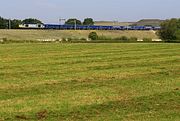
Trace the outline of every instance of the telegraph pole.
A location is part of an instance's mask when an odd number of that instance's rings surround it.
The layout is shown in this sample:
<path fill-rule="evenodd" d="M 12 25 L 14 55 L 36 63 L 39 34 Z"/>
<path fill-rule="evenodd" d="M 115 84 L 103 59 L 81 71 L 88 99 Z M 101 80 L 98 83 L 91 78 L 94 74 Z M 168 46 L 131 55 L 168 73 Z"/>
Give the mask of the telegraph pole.
<path fill-rule="evenodd" d="M 59 25 L 63 25 L 61 23 L 61 21 L 66 21 L 66 19 L 60 18 L 59 21 Z"/>
<path fill-rule="evenodd" d="M 61 21 L 66 21 L 66 19 L 60 18 L 59 21 L 59 28 L 60 30 L 60 25 L 62 25 Z"/>
<path fill-rule="evenodd" d="M 76 19 L 74 20 L 75 26 L 75 31 L 77 27 Z"/>
<path fill-rule="evenodd" d="M 11 29 L 11 20 L 9 18 L 8 22 L 8 26 L 9 24 L 8 28 Z"/>

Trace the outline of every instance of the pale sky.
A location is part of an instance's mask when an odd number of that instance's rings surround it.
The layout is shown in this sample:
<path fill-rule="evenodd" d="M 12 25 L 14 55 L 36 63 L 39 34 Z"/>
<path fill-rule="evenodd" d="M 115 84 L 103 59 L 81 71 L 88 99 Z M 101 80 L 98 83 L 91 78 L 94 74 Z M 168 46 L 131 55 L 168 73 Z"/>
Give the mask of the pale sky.
<path fill-rule="evenodd" d="M 66 18 L 64 19 L 73 18 L 77 18 L 81 20 L 83 20 L 83 18 L 91 17 L 95 20 L 124 21 L 136 21 L 141 19 L 152 18 L 162 19 L 175 18 L 180 18 L 180 0 L 0 0 L 1 1 L 0 8 L 0 16 L 7 18 L 15 18 L 22 19 L 31 17 L 32 18 L 36 18 L 40 19 L 45 23 L 54 23 L 58 22 L 58 18 Z"/>

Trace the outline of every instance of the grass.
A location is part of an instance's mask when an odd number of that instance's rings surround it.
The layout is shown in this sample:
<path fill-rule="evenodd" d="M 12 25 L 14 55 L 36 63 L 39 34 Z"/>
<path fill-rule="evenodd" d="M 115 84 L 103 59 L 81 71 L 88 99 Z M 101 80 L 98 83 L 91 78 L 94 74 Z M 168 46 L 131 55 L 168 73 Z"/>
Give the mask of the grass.
<path fill-rule="evenodd" d="M 46 39 L 54 39 L 71 38 L 77 39 L 84 38 L 88 38 L 89 33 L 93 31 L 91 30 L 83 30 L 85 31 L 79 30 L 75 30 L 77 31 L 71 30 L 0 30 L 0 41 L 2 37 L 3 38 L 7 38 L 9 40 L 29 40 Z M 140 39 L 147 38 L 151 38 L 155 39 L 158 38 L 156 34 L 151 31 L 115 31 L 99 30 L 97 31 L 93 30 L 100 36 L 104 35 L 105 36 L 113 38 L 115 38 L 123 36 L 132 37 L 136 37 Z"/>
<path fill-rule="evenodd" d="M 121 22 L 113 21 L 115 22 L 111 21 L 96 21 L 95 24 L 96 25 L 111 26 L 128 26 L 133 24 L 136 22 Z"/>
<path fill-rule="evenodd" d="M 127 121 L 132 120 L 163 121 L 176 121 L 180 120 L 180 55 L 180 44 L 170 44 L 166 43 L 156 44 L 128 44 L 122 43 L 124 44 L 0 44 L 0 121 L 16 121 L 23 120 L 34 121 L 38 120 L 57 121 L 65 120 L 80 121 L 84 120 L 99 121 L 109 121 L 120 120 Z"/>

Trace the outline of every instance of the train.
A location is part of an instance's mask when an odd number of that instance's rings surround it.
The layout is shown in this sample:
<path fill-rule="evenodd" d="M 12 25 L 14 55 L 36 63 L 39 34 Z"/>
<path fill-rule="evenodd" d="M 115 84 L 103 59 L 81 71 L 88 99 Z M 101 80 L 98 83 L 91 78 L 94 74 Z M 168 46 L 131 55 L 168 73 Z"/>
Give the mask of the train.
<path fill-rule="evenodd" d="M 24 25 L 19 25 L 19 28 L 22 29 L 50 29 L 65 30 L 159 30 L 162 28 L 159 26 L 108 26 L 92 25 L 66 25 L 50 24 L 22 24 Z"/>

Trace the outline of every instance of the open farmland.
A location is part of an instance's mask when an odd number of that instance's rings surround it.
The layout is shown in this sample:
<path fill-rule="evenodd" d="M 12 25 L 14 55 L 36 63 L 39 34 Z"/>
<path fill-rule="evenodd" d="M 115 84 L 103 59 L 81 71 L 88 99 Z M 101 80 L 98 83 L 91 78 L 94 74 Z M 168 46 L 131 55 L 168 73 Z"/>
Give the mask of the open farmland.
<path fill-rule="evenodd" d="M 84 38 L 88 38 L 89 33 L 93 31 L 93 30 L 83 30 L 85 31 L 79 30 L 75 30 L 77 31 L 71 30 L 0 30 L 0 39 L 2 38 L 6 38 L 12 40 L 29 40 L 46 39 L 53 39 L 70 38 L 76 39 Z M 94 30 L 97 34 L 101 36 L 102 35 L 113 38 L 124 36 L 131 37 L 136 37 L 140 39 L 145 38 L 150 38 L 154 39 L 158 38 L 156 34 L 154 32 L 150 31 L 116 31 L 108 30 L 110 31 L 104 30 Z"/>
<path fill-rule="evenodd" d="M 180 44 L 126 44 L 121 44 L 0 44 L 0 121 L 15 121 L 24 120 L 33 121 L 37 120 L 58 121 L 64 120 L 71 121 L 81 120 L 101 121 L 113 121 L 122 120 L 127 121 L 131 120 L 166 121 L 176 121 L 180 120 Z"/>

